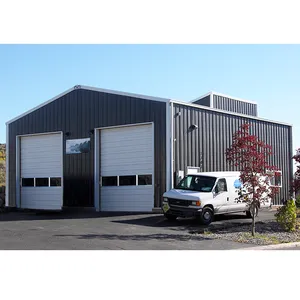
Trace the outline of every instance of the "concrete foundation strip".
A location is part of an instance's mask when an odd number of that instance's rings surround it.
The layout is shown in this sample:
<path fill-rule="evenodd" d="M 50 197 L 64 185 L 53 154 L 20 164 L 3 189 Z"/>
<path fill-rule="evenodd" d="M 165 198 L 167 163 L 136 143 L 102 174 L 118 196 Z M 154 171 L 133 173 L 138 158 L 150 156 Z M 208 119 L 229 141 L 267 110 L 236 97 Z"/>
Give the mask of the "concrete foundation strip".
<path fill-rule="evenodd" d="M 299 251 L 300 249 L 300 242 L 295 242 L 291 243 L 285 243 L 270 245 L 261 246 L 257 246 L 246 248 L 242 248 L 237 250 L 279 250 L 285 248 L 290 248 L 299 247 Z"/>

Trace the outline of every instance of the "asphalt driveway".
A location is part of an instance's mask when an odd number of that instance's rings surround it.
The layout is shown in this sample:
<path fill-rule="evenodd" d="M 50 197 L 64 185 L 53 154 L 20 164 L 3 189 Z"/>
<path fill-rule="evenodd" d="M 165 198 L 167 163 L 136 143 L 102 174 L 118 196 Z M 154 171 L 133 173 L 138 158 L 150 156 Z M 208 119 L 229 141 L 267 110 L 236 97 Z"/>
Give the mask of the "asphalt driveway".
<path fill-rule="evenodd" d="M 166 220 L 161 214 L 110 214 L 90 212 L 58 212 L 54 213 L 30 212 L 8 212 L 0 214 L 0 250 L 12 249 L 29 250 L 110 250 L 116 249 L 143 250 L 225 250 L 244 248 L 254 246 L 223 240 L 212 240 L 208 238 L 201 238 L 193 233 L 205 228 L 209 229 L 216 226 L 237 226 L 244 223 L 252 222 L 242 214 L 217 217 L 215 222 L 206 227 L 198 224 L 196 220 L 190 219 L 183 219 L 171 222 Z M 260 212 L 258 220 L 265 220 L 274 218 L 274 211 Z"/>

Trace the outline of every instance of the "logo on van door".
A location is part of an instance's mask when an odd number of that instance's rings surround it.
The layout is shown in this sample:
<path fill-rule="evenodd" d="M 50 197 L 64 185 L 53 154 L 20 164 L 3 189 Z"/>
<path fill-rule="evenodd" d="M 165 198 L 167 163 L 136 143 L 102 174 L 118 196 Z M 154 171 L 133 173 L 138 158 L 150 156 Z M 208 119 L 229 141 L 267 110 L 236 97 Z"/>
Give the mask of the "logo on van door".
<path fill-rule="evenodd" d="M 240 180 L 238 179 L 237 178 L 234 182 L 234 187 L 237 188 L 241 188 L 242 184 Z"/>

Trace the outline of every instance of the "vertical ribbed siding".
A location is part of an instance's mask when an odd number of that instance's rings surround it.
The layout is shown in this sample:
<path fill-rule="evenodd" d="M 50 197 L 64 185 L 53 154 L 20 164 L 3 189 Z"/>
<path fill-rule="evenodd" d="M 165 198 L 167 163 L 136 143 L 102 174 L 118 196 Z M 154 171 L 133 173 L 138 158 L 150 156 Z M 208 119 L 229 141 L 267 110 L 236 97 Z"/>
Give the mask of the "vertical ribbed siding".
<path fill-rule="evenodd" d="M 232 115 L 179 104 L 174 104 L 174 137 L 176 140 L 174 149 L 175 167 L 174 171 L 182 170 L 186 171 L 186 166 L 193 166 L 200 167 L 202 172 L 217 171 L 233 171 L 237 169 L 228 165 L 226 161 L 225 152 L 227 148 L 231 146 L 234 132 L 244 123 L 249 123 L 252 125 L 249 133 L 257 135 L 262 140 L 272 146 L 273 154 L 268 163 L 278 166 L 282 171 L 283 186 L 280 193 L 276 198 L 274 204 L 280 204 L 280 199 L 289 197 L 289 192 L 292 175 L 292 163 L 291 128 L 290 126 Z M 198 125 L 198 129 L 191 131 L 189 129 L 192 124 Z M 200 157 L 200 152 L 202 156 L 202 163 Z M 175 115 L 181 112 L 180 116 Z"/>
<path fill-rule="evenodd" d="M 155 164 L 155 201 L 154 206 L 160 206 L 161 196 L 165 190 L 166 176 L 166 103 L 131 97 L 81 89 L 77 89 L 17 120 L 9 125 L 9 165 L 10 169 L 9 176 L 10 188 L 9 186 L 10 200 L 10 205 L 15 205 L 16 177 L 16 136 L 19 135 L 58 131 L 63 131 L 63 138 L 64 190 L 64 206 L 83 206 L 88 207 L 94 205 L 94 134 L 90 131 L 95 128 L 138 123 L 154 122 Z M 88 138 L 91 137 L 91 149 L 89 153 L 84 153 L 75 155 L 65 155 L 65 147 L 66 139 Z M 66 132 L 71 134 L 67 137 Z"/>
<path fill-rule="evenodd" d="M 221 109 L 222 110 L 229 111 L 237 113 L 244 114 L 252 116 L 257 116 L 257 104 L 233 99 L 230 98 L 217 95 L 213 95 L 213 108 Z M 199 104 L 196 101 L 195 104 Z"/>

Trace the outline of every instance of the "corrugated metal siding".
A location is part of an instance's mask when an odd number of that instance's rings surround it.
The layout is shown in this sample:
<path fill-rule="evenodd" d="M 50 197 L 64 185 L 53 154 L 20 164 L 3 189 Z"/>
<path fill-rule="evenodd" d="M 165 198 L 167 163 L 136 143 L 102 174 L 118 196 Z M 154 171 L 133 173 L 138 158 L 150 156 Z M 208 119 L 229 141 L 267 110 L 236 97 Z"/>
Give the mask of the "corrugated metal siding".
<path fill-rule="evenodd" d="M 178 104 L 174 104 L 174 158 L 175 162 L 174 171 L 183 170 L 186 172 L 186 166 L 192 166 L 201 167 L 201 171 L 205 172 L 212 171 L 232 171 L 237 170 L 226 163 L 225 151 L 232 143 L 232 138 L 233 134 L 241 124 L 248 122 L 253 125 L 251 127 L 251 132 L 259 137 L 259 138 L 272 146 L 274 155 L 271 158 L 270 163 L 277 166 L 282 170 L 283 178 L 283 186 L 280 194 L 276 199 L 275 204 L 280 204 L 280 199 L 289 197 L 289 189 L 292 176 L 292 148 L 291 135 L 292 127 L 273 123 L 226 114 Z M 192 124 L 198 125 L 198 129 L 194 130 L 188 130 Z M 181 112 L 180 116 L 175 115 L 179 112 Z"/>
<path fill-rule="evenodd" d="M 205 106 L 210 107 L 210 95 L 207 96 L 195 101 L 192 102 L 195 104 L 201 105 Z"/>
<path fill-rule="evenodd" d="M 245 102 L 217 95 L 213 95 L 213 108 L 222 109 L 222 110 L 234 112 L 253 116 L 257 116 L 257 105 L 258 104 Z"/>
<path fill-rule="evenodd" d="M 63 131 L 64 135 L 64 152 L 66 139 L 91 138 L 91 151 L 88 153 L 69 155 L 64 154 L 63 158 L 64 168 L 64 206 L 94 206 L 94 135 L 89 132 L 94 128 L 148 122 L 154 122 L 155 146 L 155 206 L 159 206 L 162 194 L 165 190 L 166 172 L 165 168 L 166 162 L 166 104 L 162 102 L 146 100 L 142 99 L 81 89 L 77 89 L 19 119 L 9 125 L 9 159 L 10 205 L 15 205 L 16 197 L 16 135 L 58 131 Z M 66 137 L 65 132 L 70 132 L 70 136 Z"/>

